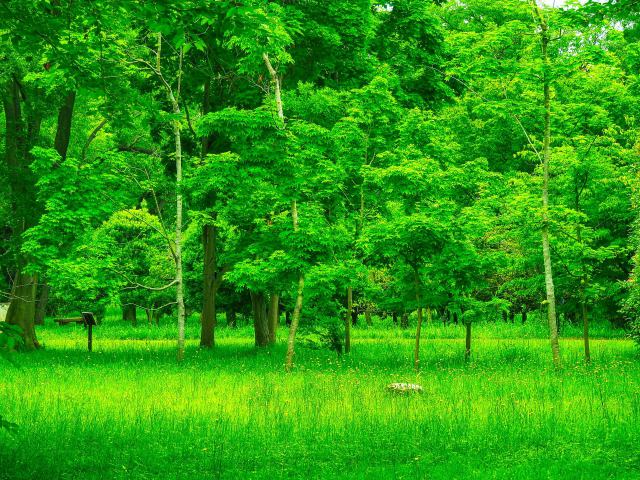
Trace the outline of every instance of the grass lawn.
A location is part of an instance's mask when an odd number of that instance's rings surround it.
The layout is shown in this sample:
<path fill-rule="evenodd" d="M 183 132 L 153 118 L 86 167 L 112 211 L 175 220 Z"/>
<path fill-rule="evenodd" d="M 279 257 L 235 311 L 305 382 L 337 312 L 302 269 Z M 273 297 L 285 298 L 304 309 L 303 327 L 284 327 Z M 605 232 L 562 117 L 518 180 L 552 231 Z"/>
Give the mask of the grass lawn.
<path fill-rule="evenodd" d="M 0 479 L 278 479 L 282 478 L 417 479 L 640 479 L 640 364 L 635 346 L 628 340 L 594 329 L 597 338 L 592 341 L 592 365 L 584 366 L 578 330 L 566 329 L 561 345 L 564 364 L 561 372 L 552 371 L 549 345 L 542 327 L 513 325 L 480 325 L 474 329 L 473 360 L 464 364 L 463 327 L 426 326 L 423 337 L 421 374 L 412 371 L 413 331 L 355 328 L 351 355 L 340 357 L 324 349 L 298 348 L 296 371 L 284 374 L 285 330 L 275 347 L 256 352 L 250 328 L 220 329 L 215 350 L 201 352 L 195 339 L 189 341 L 184 363 L 176 364 L 173 327 L 131 329 L 105 324 L 95 329 L 94 352 L 88 355 L 83 328 L 49 326 L 38 331 L 46 349 L 15 357 L 16 364 L 0 363 L 0 413 L 20 426 L 13 436 L 0 430 Z M 393 381 L 419 382 L 425 389 L 424 395 L 400 396 L 387 392 L 384 386 Z M 196 325 L 190 325 L 189 336 L 196 339 Z"/>

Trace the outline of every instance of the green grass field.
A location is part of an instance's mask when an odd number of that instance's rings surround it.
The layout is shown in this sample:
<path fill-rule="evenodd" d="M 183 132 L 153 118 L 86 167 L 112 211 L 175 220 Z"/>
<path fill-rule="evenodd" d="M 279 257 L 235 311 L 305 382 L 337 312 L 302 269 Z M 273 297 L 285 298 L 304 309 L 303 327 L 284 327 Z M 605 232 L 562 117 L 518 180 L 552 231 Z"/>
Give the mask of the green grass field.
<path fill-rule="evenodd" d="M 0 363 L 0 413 L 20 426 L 13 435 L 0 430 L 0 479 L 267 479 L 294 478 L 405 479 L 640 479 L 640 365 L 636 347 L 619 333 L 594 329 L 591 366 L 584 366 L 578 330 L 566 329 L 561 343 L 564 365 L 561 372 L 552 371 L 549 346 L 540 325 L 481 325 L 474 329 L 473 360 L 463 363 L 463 327 L 427 326 L 422 339 L 422 373 L 412 371 L 412 331 L 355 328 L 351 355 L 341 357 L 325 349 L 299 348 L 294 373 L 284 374 L 284 335 L 274 348 L 256 352 L 250 328 L 220 329 L 215 350 L 200 351 L 195 340 L 189 340 L 185 362 L 176 364 L 173 327 L 126 329 L 105 324 L 96 328 L 93 354 L 87 353 L 83 328 L 49 326 L 38 331 L 46 349 L 15 357 L 15 365 Z M 424 395 L 398 396 L 384 390 L 393 381 L 417 382 L 424 386 Z M 190 326 L 189 337 L 196 339 L 196 325 Z"/>

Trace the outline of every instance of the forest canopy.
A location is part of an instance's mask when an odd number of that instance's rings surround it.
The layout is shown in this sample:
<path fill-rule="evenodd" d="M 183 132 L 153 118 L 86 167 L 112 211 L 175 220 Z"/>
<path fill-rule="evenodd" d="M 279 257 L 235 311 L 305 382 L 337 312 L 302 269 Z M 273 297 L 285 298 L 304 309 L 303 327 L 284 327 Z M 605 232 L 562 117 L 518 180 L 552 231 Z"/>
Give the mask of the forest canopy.
<path fill-rule="evenodd" d="M 224 312 L 231 326 L 239 314 L 252 319 L 257 347 L 274 343 L 281 311 L 290 323 L 288 365 L 292 363 L 297 327 L 321 332 L 334 348 L 349 351 L 352 320 L 391 316 L 405 327 L 414 322 L 418 339 L 423 318 L 472 323 L 534 316 L 548 325 L 555 363 L 559 363 L 558 327 L 564 322 L 583 324 L 587 359 L 589 321 L 633 327 L 640 313 L 637 273 L 639 234 L 637 209 L 640 101 L 640 10 L 633 0 L 605 2 L 465 1 L 243 1 L 209 0 L 156 2 L 114 1 L 8 0 L 0 3 L 0 76 L 4 114 L 0 120 L 0 293 L 9 305 L 7 322 L 18 326 L 25 349 L 38 348 L 37 327 L 46 316 L 63 316 L 89 309 L 101 318 L 108 306 L 121 305 L 124 319 L 137 325 L 136 311 L 144 309 L 149 325 L 163 321 L 178 323 L 178 356 L 183 356 L 185 322 L 201 322 L 200 345 L 214 347 L 217 315 Z"/>

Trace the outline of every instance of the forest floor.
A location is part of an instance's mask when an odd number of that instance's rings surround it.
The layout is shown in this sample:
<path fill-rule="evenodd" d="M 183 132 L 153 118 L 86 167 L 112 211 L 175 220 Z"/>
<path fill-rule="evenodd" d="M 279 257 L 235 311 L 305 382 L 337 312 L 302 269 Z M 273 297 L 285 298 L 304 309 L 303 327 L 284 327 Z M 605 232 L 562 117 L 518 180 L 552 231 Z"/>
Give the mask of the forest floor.
<path fill-rule="evenodd" d="M 558 373 L 551 368 L 549 345 L 542 326 L 487 324 L 474 329 L 473 359 L 466 365 L 463 359 L 463 327 L 428 325 L 422 339 L 422 373 L 412 371 L 412 330 L 355 327 L 351 354 L 339 356 L 328 350 L 299 345 L 294 373 L 284 373 L 285 329 L 276 346 L 259 351 L 254 348 L 251 328 L 220 329 L 215 350 L 204 351 L 197 348 L 197 325 L 191 321 L 185 362 L 176 364 L 173 327 L 124 327 L 105 324 L 95 328 L 94 353 L 87 353 L 85 331 L 79 326 L 48 326 L 38 330 L 46 349 L 14 357 L 15 364 L 0 362 L 0 414 L 19 426 L 13 435 L 0 430 L 0 479 L 278 479 L 282 478 L 379 479 L 625 479 L 640 478 L 640 360 L 636 347 L 617 331 L 594 328 L 591 365 L 584 366 L 578 328 L 566 330 L 561 342 L 564 366 Z M 416 382 L 425 387 L 423 395 L 401 396 L 386 391 L 386 384 L 399 381 Z"/>

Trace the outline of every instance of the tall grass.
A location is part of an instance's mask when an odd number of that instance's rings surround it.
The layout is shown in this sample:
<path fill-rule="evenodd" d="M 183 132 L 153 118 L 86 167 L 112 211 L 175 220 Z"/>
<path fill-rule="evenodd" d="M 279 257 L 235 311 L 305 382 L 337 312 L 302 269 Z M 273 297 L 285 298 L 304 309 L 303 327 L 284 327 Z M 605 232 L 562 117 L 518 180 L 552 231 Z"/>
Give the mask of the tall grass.
<path fill-rule="evenodd" d="M 422 347 L 422 373 L 413 372 L 411 335 L 398 329 L 356 328 L 351 356 L 341 356 L 323 349 L 298 348 L 295 372 L 284 374 L 284 341 L 270 349 L 255 350 L 249 329 L 219 329 L 218 346 L 210 352 L 198 349 L 194 324 L 190 333 L 185 363 L 176 364 L 172 327 L 130 329 L 106 323 L 96 329 L 93 354 L 87 352 L 83 328 L 50 326 L 39 333 L 46 346 L 45 350 L 17 357 L 17 366 L 0 364 L 0 399 L 3 415 L 20 426 L 15 436 L 0 431 L 0 479 L 136 479 L 423 478 L 427 479 L 556 478 L 638 478 L 640 474 L 640 371 L 636 349 L 627 339 L 597 339 L 592 342 L 593 363 L 584 366 L 580 340 L 568 338 L 562 341 L 564 366 L 562 372 L 552 370 L 548 341 L 533 332 L 520 338 L 506 334 L 508 327 L 525 332 L 527 326 L 486 325 L 476 327 L 472 362 L 464 363 L 463 329 L 434 325 L 427 328 Z M 424 395 L 400 396 L 389 393 L 384 386 L 393 381 L 419 382 L 426 389 Z"/>

